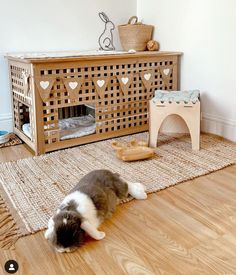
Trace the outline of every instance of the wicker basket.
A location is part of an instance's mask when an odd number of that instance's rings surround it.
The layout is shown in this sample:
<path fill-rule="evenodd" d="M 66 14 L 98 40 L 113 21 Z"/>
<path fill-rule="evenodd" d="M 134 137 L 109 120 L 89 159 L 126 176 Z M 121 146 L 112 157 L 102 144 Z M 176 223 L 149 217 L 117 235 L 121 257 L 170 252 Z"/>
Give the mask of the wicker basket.
<path fill-rule="evenodd" d="M 133 49 L 137 51 L 142 51 L 146 50 L 147 44 L 148 41 L 152 39 L 153 28 L 154 27 L 150 25 L 146 25 L 138 22 L 138 17 L 134 16 L 129 19 L 128 24 L 118 26 L 119 34 L 122 46 L 125 51 L 129 51 L 129 50 Z"/>

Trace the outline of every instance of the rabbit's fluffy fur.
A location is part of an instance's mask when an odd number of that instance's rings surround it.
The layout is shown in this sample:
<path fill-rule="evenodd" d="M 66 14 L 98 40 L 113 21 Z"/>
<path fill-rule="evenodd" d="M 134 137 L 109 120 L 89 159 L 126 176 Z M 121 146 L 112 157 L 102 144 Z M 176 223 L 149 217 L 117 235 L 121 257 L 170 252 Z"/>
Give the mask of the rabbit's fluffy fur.
<path fill-rule="evenodd" d="M 55 215 L 51 217 L 48 223 L 48 228 L 45 233 L 45 237 L 58 252 L 70 252 L 84 243 L 86 233 L 98 241 L 105 237 L 105 233 L 97 229 L 104 219 L 109 218 L 115 210 L 116 206 L 120 199 L 126 198 L 129 194 L 137 199 L 146 199 L 147 197 L 144 186 L 139 183 L 132 183 L 123 181 L 118 174 L 113 173 L 107 170 L 94 170 L 83 177 L 75 187 L 64 199 L 60 205 Z"/>

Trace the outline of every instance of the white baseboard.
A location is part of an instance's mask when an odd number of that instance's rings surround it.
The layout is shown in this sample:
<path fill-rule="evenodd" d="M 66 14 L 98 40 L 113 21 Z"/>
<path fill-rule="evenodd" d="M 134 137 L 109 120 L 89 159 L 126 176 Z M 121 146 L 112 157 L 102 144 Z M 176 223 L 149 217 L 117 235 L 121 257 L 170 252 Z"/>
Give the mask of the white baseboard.
<path fill-rule="evenodd" d="M 6 113 L 8 114 L 0 114 L 0 130 L 6 130 L 10 132 L 12 132 L 13 128 L 13 124 L 12 115 L 11 113 Z"/>
<path fill-rule="evenodd" d="M 216 115 L 212 115 L 207 113 L 202 113 L 201 129 L 203 132 L 215 134 L 226 138 L 232 141 L 236 142 L 236 120 L 230 119 L 226 119 Z"/>

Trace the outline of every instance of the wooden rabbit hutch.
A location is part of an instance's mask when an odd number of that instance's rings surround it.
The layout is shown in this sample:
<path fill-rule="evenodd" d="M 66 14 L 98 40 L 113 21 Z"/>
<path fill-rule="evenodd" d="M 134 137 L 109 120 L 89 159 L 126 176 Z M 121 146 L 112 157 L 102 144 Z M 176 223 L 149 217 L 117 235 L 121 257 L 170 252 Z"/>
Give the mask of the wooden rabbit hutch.
<path fill-rule="evenodd" d="M 140 52 L 132 54 L 124 53 L 123 54 L 59 57 L 21 57 L 12 55 L 8 56 L 14 117 L 14 132 L 38 155 L 55 150 L 106 139 L 148 130 L 148 102 L 153 96 L 156 89 L 178 90 L 178 70 L 180 53 L 168 52 Z M 63 136 L 63 132 L 69 131 L 69 135 Z M 82 127 L 84 131 L 76 131 Z"/>

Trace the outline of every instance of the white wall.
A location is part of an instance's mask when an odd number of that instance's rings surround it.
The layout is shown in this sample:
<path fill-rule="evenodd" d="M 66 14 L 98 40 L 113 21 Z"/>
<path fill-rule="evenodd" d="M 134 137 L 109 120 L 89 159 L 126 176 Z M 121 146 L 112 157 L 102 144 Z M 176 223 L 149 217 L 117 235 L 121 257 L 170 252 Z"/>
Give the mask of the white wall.
<path fill-rule="evenodd" d="M 130 16 L 136 14 L 136 0 L 118 0 L 120 1 L 112 0 L 43 0 L 38 1 L 28 0 L 0 0 L 0 129 L 6 129 L 11 130 L 11 105 L 10 101 L 7 62 L 3 57 L 6 52 L 37 51 L 84 50 L 98 49 L 98 38 L 103 30 L 104 24 L 98 16 L 98 12 L 104 11 L 116 25 L 126 22 Z M 115 45 L 119 50 L 120 46 L 116 28 L 115 33 Z"/>
<path fill-rule="evenodd" d="M 161 50 L 170 50 L 183 52 L 181 75 L 181 89 L 200 89 L 202 93 L 202 109 L 203 113 L 202 130 L 220 135 L 230 139 L 236 141 L 236 69 L 235 70 L 236 58 L 235 52 L 236 46 L 236 15 L 235 17 L 236 4 L 236 0 L 147 0 L 137 0 L 138 12 L 139 17 L 146 23 L 152 24 L 156 26 L 155 39 L 159 41 L 161 45 Z"/>
<path fill-rule="evenodd" d="M 236 43 L 236 15 L 235 17 L 236 0 L 177 0 L 96 0 L 59 0 L 43 0 L 39 1 L 25 0 L 0 0 L 0 129 L 11 129 L 11 113 L 7 67 L 7 63 L 3 56 L 6 52 L 25 51 L 86 50 L 97 48 L 97 39 L 103 29 L 103 23 L 96 14 L 100 11 L 106 12 L 116 25 L 127 21 L 128 17 L 135 14 L 137 7 L 139 16 L 146 23 L 156 25 L 155 38 L 161 43 L 161 50 L 184 51 L 181 72 L 181 89 L 192 89 L 199 88 L 202 92 L 203 119 L 202 124 L 203 130 L 218 134 L 236 141 L 236 92 L 234 86 L 236 57 L 235 53 Z M 120 48 L 117 31 L 115 31 L 115 43 L 118 49 Z M 171 125 L 167 123 L 165 129 L 171 129 Z M 182 125 L 177 130 L 186 130 Z"/>

